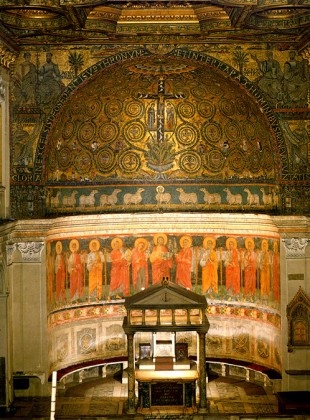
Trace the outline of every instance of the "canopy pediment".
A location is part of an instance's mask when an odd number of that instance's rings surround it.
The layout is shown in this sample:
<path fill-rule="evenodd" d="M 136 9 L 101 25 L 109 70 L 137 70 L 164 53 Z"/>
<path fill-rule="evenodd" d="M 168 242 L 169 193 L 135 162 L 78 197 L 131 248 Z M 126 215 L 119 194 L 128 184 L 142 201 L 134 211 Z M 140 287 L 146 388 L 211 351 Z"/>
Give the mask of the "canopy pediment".
<path fill-rule="evenodd" d="M 153 308 L 159 309 L 163 308 L 164 309 L 172 307 L 195 308 L 207 308 L 207 303 L 205 297 L 197 294 L 189 290 L 170 282 L 164 282 L 154 285 L 126 299 L 125 303 L 125 307 L 129 309 L 132 308 L 146 309 Z"/>

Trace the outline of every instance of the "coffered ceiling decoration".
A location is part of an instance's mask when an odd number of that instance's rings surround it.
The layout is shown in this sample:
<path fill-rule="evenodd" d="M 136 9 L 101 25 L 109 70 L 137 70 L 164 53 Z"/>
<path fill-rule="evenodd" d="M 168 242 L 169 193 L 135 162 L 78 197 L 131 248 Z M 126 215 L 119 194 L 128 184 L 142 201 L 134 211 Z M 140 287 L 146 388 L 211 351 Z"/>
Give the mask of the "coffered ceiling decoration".
<path fill-rule="evenodd" d="M 301 52 L 307 47 L 310 36 L 310 12 L 308 0 L 291 1 L 287 0 L 218 0 L 211 1 L 197 0 L 184 1 L 152 0 L 148 1 L 104 0 L 22 0 L 17 2 L 13 0 L 0 0 L 0 36 L 3 43 L 15 49 L 28 45 L 73 44 L 138 42 L 141 38 L 145 42 L 154 42 L 158 37 L 158 42 L 170 41 L 181 42 L 186 39 L 186 42 L 238 43 L 255 41 L 255 42 L 281 45 L 285 48 L 292 45 Z"/>

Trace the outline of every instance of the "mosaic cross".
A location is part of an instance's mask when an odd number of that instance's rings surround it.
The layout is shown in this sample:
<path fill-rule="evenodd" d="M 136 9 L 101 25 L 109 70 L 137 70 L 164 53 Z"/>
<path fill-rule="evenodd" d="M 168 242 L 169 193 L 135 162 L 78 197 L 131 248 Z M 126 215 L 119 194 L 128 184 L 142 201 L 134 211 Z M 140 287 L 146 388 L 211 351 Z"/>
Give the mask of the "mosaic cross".
<path fill-rule="evenodd" d="M 164 140 L 165 128 L 165 101 L 169 99 L 169 100 L 178 99 L 184 99 L 185 95 L 181 93 L 173 94 L 169 94 L 165 93 L 165 81 L 162 76 L 158 81 L 158 90 L 157 94 L 140 93 L 138 96 L 141 99 L 146 99 L 157 100 L 157 115 L 156 113 L 157 141 L 162 144 Z M 149 118 L 149 129 L 154 129 L 154 126 L 152 124 L 152 115 Z M 155 123 L 155 109 L 153 109 L 154 121 Z"/>

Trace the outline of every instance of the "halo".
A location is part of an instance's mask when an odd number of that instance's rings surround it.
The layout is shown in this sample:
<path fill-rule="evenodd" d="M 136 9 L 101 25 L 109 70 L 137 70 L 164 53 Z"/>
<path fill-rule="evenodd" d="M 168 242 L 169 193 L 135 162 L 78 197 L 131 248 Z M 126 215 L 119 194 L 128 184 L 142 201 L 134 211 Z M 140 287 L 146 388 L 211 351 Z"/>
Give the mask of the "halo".
<path fill-rule="evenodd" d="M 248 245 L 251 243 L 253 245 L 253 249 L 255 247 L 253 238 L 249 237 L 248 236 L 245 240 L 245 247 L 248 248 Z"/>
<path fill-rule="evenodd" d="M 264 244 L 267 244 L 267 251 L 269 247 L 268 241 L 265 239 L 263 239 L 261 244 L 261 248 L 262 250 L 264 248 Z"/>
<path fill-rule="evenodd" d="M 205 239 L 204 237 L 203 244 L 203 248 L 205 249 L 209 248 L 208 247 L 207 243 L 210 241 L 212 242 L 212 250 L 215 247 L 216 243 L 216 242 L 215 238 L 211 237 L 206 237 Z"/>
<path fill-rule="evenodd" d="M 115 247 L 115 243 L 116 241 L 120 243 L 121 247 L 123 246 L 123 242 L 121 238 L 117 237 L 118 238 L 114 238 L 111 242 L 111 246 L 113 250 Z"/>
<path fill-rule="evenodd" d="M 62 243 L 61 241 L 57 241 L 55 247 L 56 253 L 59 254 L 62 252 Z"/>
<path fill-rule="evenodd" d="M 235 238 L 231 237 L 229 237 L 226 241 L 226 248 L 229 249 L 229 243 L 232 242 L 233 242 L 235 250 L 237 247 L 237 242 Z"/>
<path fill-rule="evenodd" d="M 183 248 L 183 244 L 184 240 L 188 240 L 189 244 L 189 248 L 192 244 L 192 238 L 190 236 L 186 235 L 184 236 L 182 236 L 179 241 L 181 247 Z"/>
<path fill-rule="evenodd" d="M 164 191 L 164 187 L 161 185 L 160 185 L 156 187 L 156 191 L 159 193 L 163 193 Z"/>
<path fill-rule="evenodd" d="M 143 245 L 143 251 L 145 251 L 147 249 L 148 245 L 148 241 L 144 238 L 137 238 L 135 241 L 135 247 L 139 247 L 138 246 L 141 242 Z"/>
<path fill-rule="evenodd" d="M 76 239 L 72 239 L 70 242 L 69 248 L 71 252 L 79 250 L 79 241 Z M 74 251 L 73 248 L 74 243 L 76 245 L 76 249 Z"/>
<path fill-rule="evenodd" d="M 100 244 L 98 239 L 94 239 L 89 242 L 89 248 L 92 252 L 93 250 L 98 251 L 100 248 Z"/>
<path fill-rule="evenodd" d="M 158 239 L 160 237 L 161 237 L 165 240 L 164 241 L 165 246 L 167 242 L 167 235 L 164 233 L 157 233 L 159 234 L 155 234 L 153 240 L 154 244 L 157 245 Z"/>

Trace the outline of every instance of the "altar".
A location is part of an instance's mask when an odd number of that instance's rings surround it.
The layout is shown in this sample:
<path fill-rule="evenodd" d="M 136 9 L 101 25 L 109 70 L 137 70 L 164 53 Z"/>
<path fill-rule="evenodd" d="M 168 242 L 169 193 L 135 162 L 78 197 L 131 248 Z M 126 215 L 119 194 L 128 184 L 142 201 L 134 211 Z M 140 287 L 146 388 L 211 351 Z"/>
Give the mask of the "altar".
<path fill-rule="evenodd" d="M 207 305 L 205 297 L 194 293 L 170 282 L 164 280 L 161 284 L 154 285 L 133 296 L 125 299 L 125 306 L 128 314 L 124 319 L 123 327 L 127 336 L 128 350 L 128 414 L 138 413 L 145 414 L 155 411 L 159 413 L 172 413 L 176 414 L 200 412 L 198 413 L 207 413 L 206 390 L 205 335 L 210 327 L 206 315 Z M 183 342 L 178 342 L 177 333 L 183 331 L 195 331 L 199 338 L 199 345 L 197 359 L 189 358 L 187 343 Z M 137 355 L 134 337 L 142 331 L 148 332 L 151 337 L 151 341 L 139 343 Z M 138 392 L 136 397 L 136 383 Z"/>

